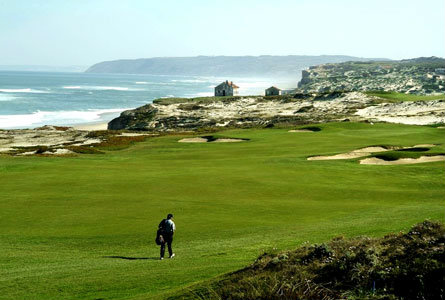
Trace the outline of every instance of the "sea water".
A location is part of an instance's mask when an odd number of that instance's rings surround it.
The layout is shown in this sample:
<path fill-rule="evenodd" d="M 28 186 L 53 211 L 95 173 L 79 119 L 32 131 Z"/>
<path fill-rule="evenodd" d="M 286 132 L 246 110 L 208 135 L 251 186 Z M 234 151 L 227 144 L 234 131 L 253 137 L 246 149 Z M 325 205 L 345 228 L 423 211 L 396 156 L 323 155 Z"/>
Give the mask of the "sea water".
<path fill-rule="evenodd" d="M 97 123 L 107 122 L 119 115 L 122 111 L 138 107 L 151 102 L 155 99 L 166 97 L 188 97 L 213 96 L 213 88 L 227 78 L 191 76 L 173 76 L 117 74 L 65 73 L 0 71 L 0 129 L 31 128 L 47 125 L 69 126 L 78 124 Z M 284 88 L 293 88 L 296 84 L 298 78 L 280 79 L 254 78 L 228 78 L 240 87 L 240 95 L 264 95 L 264 89 L 274 85 Z"/>

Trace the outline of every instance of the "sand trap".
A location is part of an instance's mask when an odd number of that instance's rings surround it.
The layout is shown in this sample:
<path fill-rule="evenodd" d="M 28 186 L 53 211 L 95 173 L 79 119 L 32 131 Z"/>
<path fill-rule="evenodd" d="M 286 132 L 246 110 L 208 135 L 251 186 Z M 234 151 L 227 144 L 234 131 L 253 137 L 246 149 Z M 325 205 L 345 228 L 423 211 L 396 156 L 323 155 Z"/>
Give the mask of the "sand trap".
<path fill-rule="evenodd" d="M 226 143 L 241 142 L 245 141 L 244 139 L 228 138 L 219 138 L 214 140 L 210 140 L 206 138 L 202 137 L 196 137 L 194 138 L 185 138 L 178 141 L 178 142 L 185 143 Z"/>
<path fill-rule="evenodd" d="M 311 130 L 305 129 L 300 129 L 298 130 L 290 130 L 287 132 L 316 132 Z"/>
<path fill-rule="evenodd" d="M 118 136 L 129 137 L 144 136 L 154 136 L 158 134 L 152 134 L 136 133 L 129 133 L 123 132 L 125 133 L 122 133 Z"/>
<path fill-rule="evenodd" d="M 367 147 L 351 151 L 352 152 L 345 153 L 329 156 L 316 156 L 307 158 L 307 160 L 329 160 L 346 159 L 350 159 L 362 157 L 367 156 L 372 153 L 375 152 L 380 152 L 389 151 L 390 149 L 383 148 L 383 147 L 376 146 L 374 147 Z"/>
<path fill-rule="evenodd" d="M 406 148 L 418 148 L 429 147 L 433 147 L 437 145 L 434 144 L 417 144 L 419 145 L 415 145 L 411 147 L 403 147 Z"/>
<path fill-rule="evenodd" d="M 439 126 L 441 127 L 436 127 L 439 129 L 445 129 L 445 126 Z"/>
<path fill-rule="evenodd" d="M 441 155 L 436 155 L 438 156 L 422 156 L 416 159 L 412 158 L 404 158 L 393 161 L 388 161 L 377 158 L 368 158 L 361 160 L 360 159 L 360 164 L 385 165 L 392 165 L 411 164 L 426 163 L 430 162 L 445 161 L 445 156 Z"/>
<path fill-rule="evenodd" d="M 207 143 L 208 141 L 207 139 L 198 137 L 196 138 L 185 138 L 178 141 L 178 142 L 183 143 Z"/>
<path fill-rule="evenodd" d="M 217 139 L 214 141 L 212 142 L 219 143 L 226 143 L 241 142 L 245 140 L 240 139 L 234 139 L 220 138 L 222 139 Z"/>

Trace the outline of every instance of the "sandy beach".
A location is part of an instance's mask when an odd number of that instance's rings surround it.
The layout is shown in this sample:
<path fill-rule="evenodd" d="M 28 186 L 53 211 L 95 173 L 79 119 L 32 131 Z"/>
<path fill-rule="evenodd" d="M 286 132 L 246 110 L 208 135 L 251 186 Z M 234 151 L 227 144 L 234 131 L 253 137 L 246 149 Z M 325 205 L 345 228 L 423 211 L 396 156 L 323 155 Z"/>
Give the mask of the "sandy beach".
<path fill-rule="evenodd" d="M 77 130 L 87 131 L 106 130 L 107 130 L 107 124 L 109 123 L 103 122 L 99 123 L 90 123 L 74 125 L 70 126 Z"/>

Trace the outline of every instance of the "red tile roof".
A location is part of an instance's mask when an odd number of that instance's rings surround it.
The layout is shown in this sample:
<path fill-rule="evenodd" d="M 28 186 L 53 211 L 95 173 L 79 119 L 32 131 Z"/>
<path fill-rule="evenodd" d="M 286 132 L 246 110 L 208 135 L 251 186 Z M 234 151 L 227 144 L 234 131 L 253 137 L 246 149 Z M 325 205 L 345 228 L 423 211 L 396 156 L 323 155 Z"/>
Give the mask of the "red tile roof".
<path fill-rule="evenodd" d="M 232 87 L 233 88 L 238 88 L 240 87 L 236 85 L 231 81 L 225 80 L 227 81 L 223 82 L 219 85 L 216 87 L 219 87 L 225 84 L 226 84 Z"/>

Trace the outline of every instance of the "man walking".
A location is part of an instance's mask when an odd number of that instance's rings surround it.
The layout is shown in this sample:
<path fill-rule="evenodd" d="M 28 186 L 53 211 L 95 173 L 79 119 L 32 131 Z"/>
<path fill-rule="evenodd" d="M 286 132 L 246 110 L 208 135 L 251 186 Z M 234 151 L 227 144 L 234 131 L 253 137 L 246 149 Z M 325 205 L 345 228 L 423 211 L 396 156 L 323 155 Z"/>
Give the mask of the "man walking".
<path fill-rule="evenodd" d="M 169 258 L 173 258 L 175 255 L 173 252 L 172 247 L 173 235 L 176 229 L 175 224 L 172 219 L 173 219 L 173 215 L 168 213 L 167 218 L 168 219 L 164 219 L 160 222 L 159 226 L 160 236 L 161 245 L 160 254 L 160 259 L 162 260 L 164 259 L 165 249 L 165 244 L 167 244 L 169 254 Z"/>

